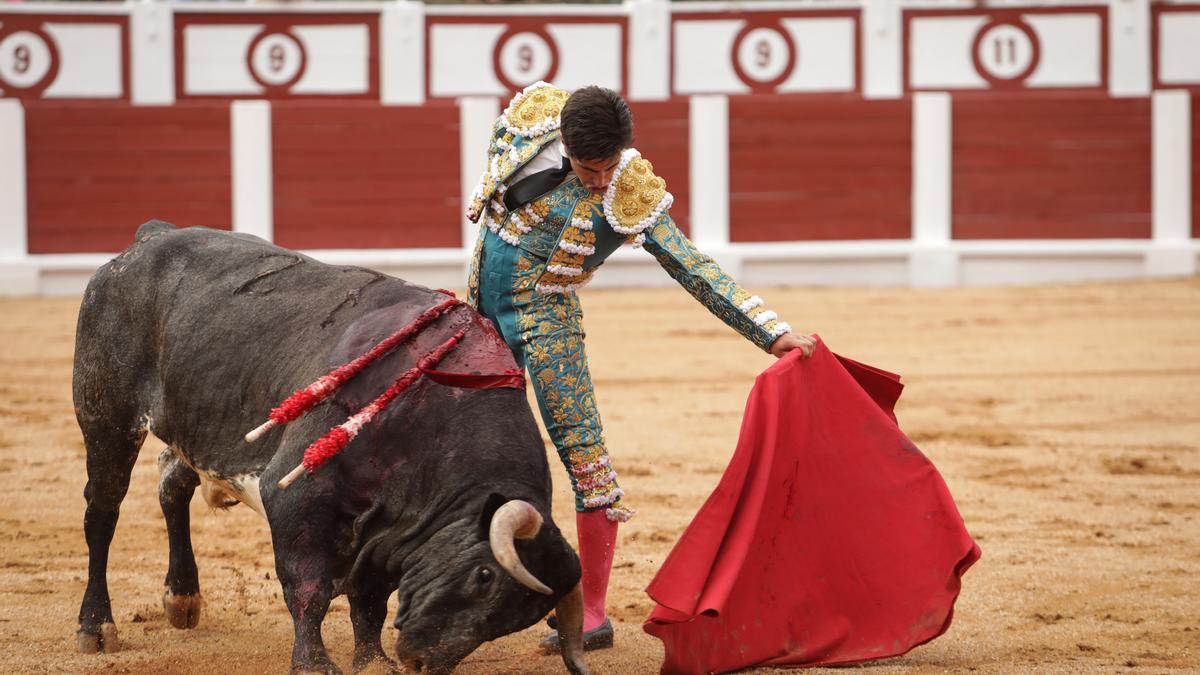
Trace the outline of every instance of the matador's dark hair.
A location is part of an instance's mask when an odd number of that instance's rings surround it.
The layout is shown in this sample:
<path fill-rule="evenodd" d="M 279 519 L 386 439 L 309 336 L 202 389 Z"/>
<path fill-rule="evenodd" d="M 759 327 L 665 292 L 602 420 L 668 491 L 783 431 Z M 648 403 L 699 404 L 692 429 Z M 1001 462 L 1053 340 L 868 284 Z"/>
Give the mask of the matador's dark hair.
<path fill-rule="evenodd" d="M 569 98 L 561 112 L 561 133 L 569 154 L 573 157 L 584 160 L 610 159 L 633 144 L 633 123 L 632 114 L 626 102 L 613 90 L 597 86 L 588 86 L 575 91 Z"/>

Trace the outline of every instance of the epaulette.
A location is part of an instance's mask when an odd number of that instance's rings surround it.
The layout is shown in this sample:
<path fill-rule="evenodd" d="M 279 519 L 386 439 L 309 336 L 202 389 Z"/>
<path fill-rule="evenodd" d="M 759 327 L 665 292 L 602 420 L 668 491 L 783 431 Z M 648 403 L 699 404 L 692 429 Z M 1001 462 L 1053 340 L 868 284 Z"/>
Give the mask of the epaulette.
<path fill-rule="evenodd" d="M 540 81 L 527 87 L 515 96 L 503 113 L 501 120 L 507 131 L 517 137 L 532 138 L 559 129 L 561 122 L 561 112 L 570 94 L 545 82 Z"/>
<path fill-rule="evenodd" d="M 652 164 L 634 149 L 624 151 L 613 178 L 605 194 L 603 207 L 607 221 L 616 232 L 627 235 L 639 236 L 656 221 L 673 204 L 673 197 L 667 190 L 665 181 L 654 174 Z"/>

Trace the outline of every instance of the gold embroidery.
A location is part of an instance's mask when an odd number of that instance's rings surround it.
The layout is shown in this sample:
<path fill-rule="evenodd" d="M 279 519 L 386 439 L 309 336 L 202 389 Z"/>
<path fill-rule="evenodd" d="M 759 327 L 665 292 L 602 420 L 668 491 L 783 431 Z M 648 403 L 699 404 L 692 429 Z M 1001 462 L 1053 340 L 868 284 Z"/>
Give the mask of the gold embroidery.
<path fill-rule="evenodd" d="M 512 107 L 508 114 L 508 120 L 511 126 L 528 129 L 534 129 L 542 127 L 547 122 L 559 117 L 562 109 L 569 97 L 569 93 L 555 87 L 545 86 L 530 92 Z"/>
<path fill-rule="evenodd" d="M 634 154 L 615 181 L 610 203 L 606 204 L 606 215 L 614 230 L 623 234 L 636 235 L 648 228 L 671 205 L 672 197 L 667 191 L 665 181 L 653 173 L 653 166 L 648 160 Z"/>

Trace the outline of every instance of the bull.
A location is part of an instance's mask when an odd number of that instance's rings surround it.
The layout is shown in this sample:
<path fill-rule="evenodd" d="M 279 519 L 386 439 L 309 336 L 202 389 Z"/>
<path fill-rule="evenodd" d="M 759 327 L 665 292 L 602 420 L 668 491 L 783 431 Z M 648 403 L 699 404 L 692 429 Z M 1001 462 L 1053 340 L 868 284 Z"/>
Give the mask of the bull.
<path fill-rule="evenodd" d="M 187 508 L 198 486 L 214 507 L 246 503 L 268 522 L 279 582 L 294 625 L 292 672 L 339 672 L 322 643 L 321 625 L 332 598 L 347 594 L 354 637 L 354 670 L 381 660 L 393 671 L 401 666 L 383 653 L 381 634 L 391 592 L 398 592 L 396 653 L 400 663 L 416 672 L 445 673 L 482 643 L 530 626 L 556 607 L 564 661 L 571 672 L 584 672 L 579 559 L 550 517 L 551 484 L 544 448 L 524 393 L 518 388 L 472 389 L 448 386 L 423 378 L 375 418 L 341 454 L 284 490 L 276 482 L 299 463 L 306 446 L 365 405 L 447 336 L 466 331 L 440 368 L 461 373 L 516 370 L 515 360 L 490 323 L 461 304 L 370 366 L 299 420 L 274 429 L 252 444 L 242 438 L 275 404 L 332 367 L 348 361 L 447 296 L 368 269 L 328 265 L 252 236 L 150 221 L 138 229 L 135 243 L 97 271 L 87 287 L 78 318 L 72 394 L 87 456 L 85 534 L 89 555 L 88 581 L 80 608 L 77 647 L 85 653 L 120 649 L 106 579 L 109 546 L 137 454 L 148 432 L 163 440 L 159 497 L 168 530 L 169 556 L 163 603 L 167 620 L 178 629 L 196 627 L 202 603 Z"/>

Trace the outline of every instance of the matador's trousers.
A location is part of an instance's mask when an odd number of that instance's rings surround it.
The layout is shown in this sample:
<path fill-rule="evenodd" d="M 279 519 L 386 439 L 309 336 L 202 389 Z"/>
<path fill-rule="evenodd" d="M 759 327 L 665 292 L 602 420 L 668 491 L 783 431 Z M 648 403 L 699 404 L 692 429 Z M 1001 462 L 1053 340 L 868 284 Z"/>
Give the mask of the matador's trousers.
<path fill-rule="evenodd" d="M 527 369 L 545 426 L 568 473 L 574 493 L 577 511 L 591 511 L 605 508 L 611 520 L 625 520 L 633 514 L 621 504 L 622 491 L 606 450 L 601 423 L 585 353 L 581 306 L 575 293 L 540 293 L 533 288 L 545 263 L 524 250 L 506 243 L 485 227 L 479 273 L 478 310 L 494 323 L 521 367 Z"/>

